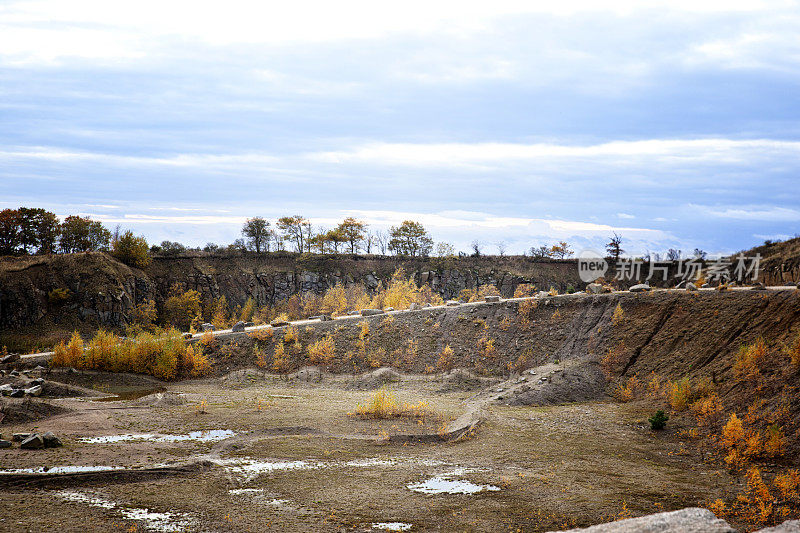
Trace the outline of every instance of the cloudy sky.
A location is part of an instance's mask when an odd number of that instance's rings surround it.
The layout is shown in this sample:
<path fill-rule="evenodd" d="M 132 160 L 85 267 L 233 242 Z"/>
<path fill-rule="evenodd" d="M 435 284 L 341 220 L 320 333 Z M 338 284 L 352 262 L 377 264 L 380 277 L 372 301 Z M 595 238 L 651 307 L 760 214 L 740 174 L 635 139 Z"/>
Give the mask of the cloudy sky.
<path fill-rule="evenodd" d="M 630 251 L 700 248 L 727 253 L 800 232 L 800 7 L 797 2 L 672 0 L 667 1 L 449 2 L 262 2 L 4 0 L 0 12 L 0 207 L 43 206 L 61 215 L 80 213 L 145 234 L 151 242 L 178 240 L 191 245 L 232 242 L 246 217 L 303 214 L 324 228 L 349 215 L 383 228 L 409 218 L 423 222 L 435 237 L 464 250 L 477 238 L 491 251 L 502 240 L 513 253 L 564 238 L 576 248 L 599 248 L 615 230 Z"/>

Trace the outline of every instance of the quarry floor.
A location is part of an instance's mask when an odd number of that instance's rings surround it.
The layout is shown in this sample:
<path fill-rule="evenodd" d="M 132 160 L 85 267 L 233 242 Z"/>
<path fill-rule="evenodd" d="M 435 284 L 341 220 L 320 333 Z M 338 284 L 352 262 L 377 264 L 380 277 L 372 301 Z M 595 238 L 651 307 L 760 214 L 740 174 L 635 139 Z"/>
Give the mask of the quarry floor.
<path fill-rule="evenodd" d="M 372 397 L 373 391 L 353 389 L 354 376 L 288 381 L 253 370 L 218 378 L 166 384 L 164 392 L 128 400 L 101 402 L 89 397 L 46 400 L 73 411 L 31 423 L 0 426 L 2 433 L 54 431 L 65 446 L 45 450 L 0 449 L 0 470 L 69 466 L 142 468 L 209 461 L 200 472 L 135 481 L 130 479 L 67 479 L 0 489 L 0 531 L 379 531 L 394 528 L 415 531 L 546 531 L 593 524 L 615 518 L 708 504 L 737 490 L 738 482 L 719 469 L 702 462 L 699 454 L 683 442 L 676 426 L 655 434 L 646 424 L 652 405 L 606 401 L 545 407 L 487 406 L 479 429 L 457 442 L 395 443 L 385 437 L 398 434 L 434 435 L 464 412 L 480 391 L 453 389 L 434 377 L 410 376 L 390 385 L 401 401 L 413 403 L 423 400 L 433 412 L 423 419 L 365 420 L 349 414 Z M 85 439 L 126 434 L 151 434 L 149 438 L 103 443 Z M 169 437 L 216 429 L 225 433 L 200 433 L 200 441 Z M 462 493 L 420 493 L 419 488 L 443 488 Z M 142 381 L 141 390 L 152 388 L 152 381 Z M 105 392 L 120 392 L 106 381 Z"/>

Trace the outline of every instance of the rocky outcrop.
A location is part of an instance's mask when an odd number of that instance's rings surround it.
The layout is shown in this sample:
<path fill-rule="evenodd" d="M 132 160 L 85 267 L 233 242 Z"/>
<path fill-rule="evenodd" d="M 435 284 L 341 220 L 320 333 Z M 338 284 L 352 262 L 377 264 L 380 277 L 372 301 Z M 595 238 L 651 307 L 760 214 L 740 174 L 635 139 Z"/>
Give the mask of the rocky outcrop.
<path fill-rule="evenodd" d="M 671 532 L 694 533 L 737 533 L 725 520 L 717 519 L 711 511 L 701 508 L 686 508 L 681 510 L 661 513 L 596 525 L 587 528 L 573 529 L 563 533 L 650 533 Z"/>
<path fill-rule="evenodd" d="M 102 253 L 10 258 L 0 258 L 0 329 L 20 330 L 47 322 L 58 328 L 70 329 L 85 325 L 93 327 L 120 327 L 127 323 L 136 305 L 151 298 L 160 307 L 173 290 L 197 290 L 204 300 L 225 296 L 230 306 L 243 305 L 248 298 L 253 298 L 258 306 L 271 306 L 296 294 L 312 292 L 319 294 L 338 284 L 362 284 L 370 293 L 387 284 L 396 268 L 402 267 L 420 284 L 427 284 L 445 299 L 457 297 L 462 290 L 493 283 L 505 297 L 510 297 L 521 282 L 565 291 L 569 286 L 582 287 L 575 263 L 568 261 L 536 262 L 526 257 L 436 258 L 404 260 L 393 257 L 334 257 L 279 253 L 258 256 L 247 254 L 227 256 L 200 255 L 180 257 L 156 257 L 146 270 L 131 268 Z"/>

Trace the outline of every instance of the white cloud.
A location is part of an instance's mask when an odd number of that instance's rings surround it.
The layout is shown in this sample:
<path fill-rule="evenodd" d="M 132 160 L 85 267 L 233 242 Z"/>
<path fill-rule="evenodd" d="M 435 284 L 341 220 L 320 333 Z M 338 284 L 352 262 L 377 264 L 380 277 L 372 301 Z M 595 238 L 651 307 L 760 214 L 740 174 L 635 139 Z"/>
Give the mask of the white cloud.
<path fill-rule="evenodd" d="M 800 221 L 800 210 L 796 209 L 773 206 L 759 207 L 726 207 L 724 208 L 696 205 L 691 204 L 690 207 L 700 210 L 702 213 L 706 213 L 715 217 L 742 220 L 781 222 L 793 222 Z"/>
<path fill-rule="evenodd" d="M 623 219 L 633 219 L 636 217 L 635 216 L 630 214 L 624 213 L 617 213 L 617 217 Z"/>
<path fill-rule="evenodd" d="M 752 155 L 764 156 L 774 154 L 800 155 L 800 142 L 765 139 L 739 140 L 720 138 L 704 138 L 700 139 L 659 139 L 632 141 L 616 141 L 591 145 L 562 145 L 542 143 L 530 144 L 506 143 L 370 143 L 347 150 L 307 154 L 310 159 L 333 163 L 354 162 L 368 162 L 380 164 L 412 166 L 464 166 L 552 158 L 613 158 L 650 157 L 669 162 L 690 161 L 702 161 L 731 162 L 744 161 Z"/>

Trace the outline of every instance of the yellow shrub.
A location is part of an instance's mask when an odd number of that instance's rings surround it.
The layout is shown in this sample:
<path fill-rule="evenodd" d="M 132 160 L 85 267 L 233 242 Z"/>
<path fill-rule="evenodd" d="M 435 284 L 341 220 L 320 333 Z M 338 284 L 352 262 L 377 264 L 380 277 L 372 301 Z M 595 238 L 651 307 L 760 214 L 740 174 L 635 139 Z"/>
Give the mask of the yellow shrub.
<path fill-rule="evenodd" d="M 622 308 L 620 303 L 618 303 L 612 316 L 612 325 L 616 326 L 622 323 L 624 319 L 624 311 Z"/>
<path fill-rule="evenodd" d="M 174 291 L 172 296 L 167 299 L 164 305 L 167 323 L 173 326 L 188 330 L 192 320 L 201 315 L 201 296 L 196 290 L 189 290 L 182 293 Z"/>
<path fill-rule="evenodd" d="M 369 402 L 364 405 L 358 403 L 355 414 L 362 417 L 369 418 L 383 419 L 395 417 L 400 414 L 401 410 L 395 394 L 386 388 L 382 388 L 375 392 Z"/>
<path fill-rule="evenodd" d="M 288 344 L 295 343 L 299 341 L 299 337 L 297 329 L 294 327 L 288 326 L 284 332 L 283 343 Z"/>
<path fill-rule="evenodd" d="M 281 374 L 288 372 L 291 368 L 289 360 L 285 351 L 283 343 L 278 343 L 275 347 L 273 359 L 273 370 Z"/>
<path fill-rule="evenodd" d="M 248 322 L 252 320 L 255 313 L 256 307 L 254 299 L 251 297 L 246 300 L 246 301 L 241 311 L 240 316 L 240 320 L 243 321 Z"/>
<path fill-rule="evenodd" d="M 439 354 L 439 357 L 437 361 L 437 369 L 443 372 L 447 372 L 453 368 L 454 364 L 454 355 L 453 351 L 449 345 L 446 345 Z"/>
<path fill-rule="evenodd" d="M 530 284 L 519 284 L 515 289 L 513 297 L 516 298 L 531 297 L 535 295 L 536 289 L 534 285 Z"/>
<path fill-rule="evenodd" d="M 84 343 L 79 333 L 77 331 L 72 334 L 69 342 L 65 344 L 62 340 L 54 347 L 54 354 L 49 365 L 56 367 L 77 367 L 84 354 Z"/>
<path fill-rule="evenodd" d="M 325 336 L 324 338 L 308 346 L 307 351 L 308 351 L 309 359 L 313 364 L 329 364 L 333 361 L 335 354 L 335 344 L 332 336 Z"/>
<path fill-rule="evenodd" d="M 333 316 L 337 316 L 345 314 L 348 308 L 348 300 L 345 288 L 342 284 L 338 284 L 333 287 L 329 288 L 325 293 L 322 300 L 321 309 L 323 313 Z"/>
<path fill-rule="evenodd" d="M 763 338 L 759 337 L 753 344 L 742 346 L 737 353 L 735 362 L 733 368 L 735 375 L 740 379 L 757 379 L 760 375 L 760 370 L 768 354 L 768 348 Z"/>

